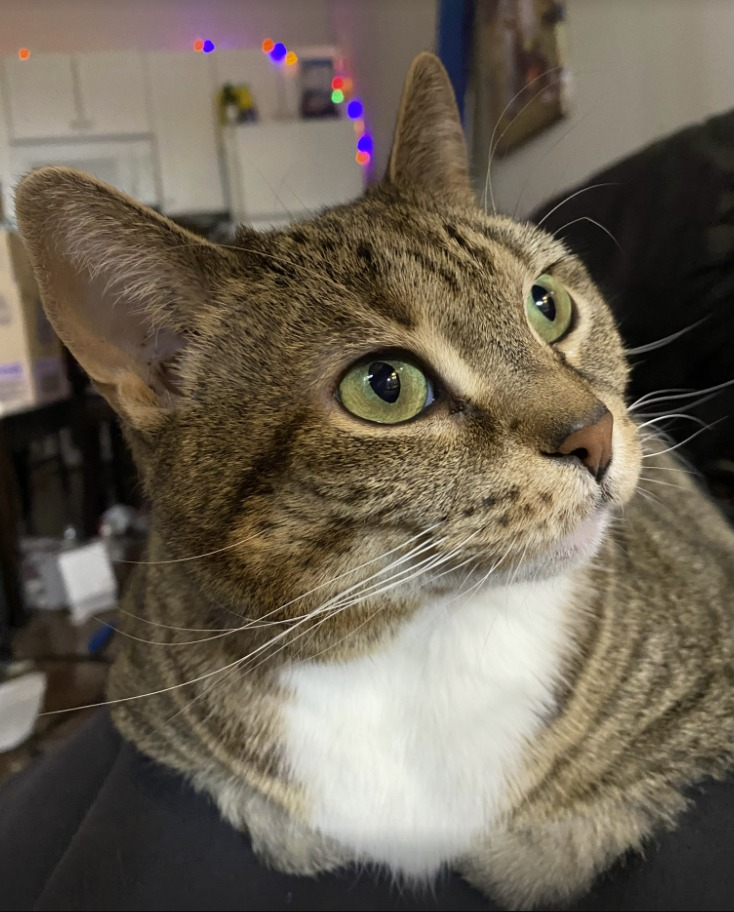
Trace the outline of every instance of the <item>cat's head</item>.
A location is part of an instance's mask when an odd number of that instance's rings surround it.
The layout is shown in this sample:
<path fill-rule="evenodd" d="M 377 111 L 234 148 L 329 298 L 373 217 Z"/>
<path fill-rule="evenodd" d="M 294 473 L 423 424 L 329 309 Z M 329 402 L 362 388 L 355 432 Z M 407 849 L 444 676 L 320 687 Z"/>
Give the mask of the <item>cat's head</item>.
<path fill-rule="evenodd" d="M 63 168 L 45 168 L 27 176 L 18 190 L 17 210 L 51 323 L 125 422 L 151 500 L 160 558 L 219 552 L 188 565 L 202 587 L 227 605 L 289 617 L 334 598 L 351 607 L 338 624 L 356 628 L 387 602 L 407 611 L 423 593 L 454 585 L 459 572 L 492 581 L 555 573 L 592 556 L 612 512 L 630 499 L 639 475 L 640 446 L 623 401 L 628 370 L 611 314 L 580 262 L 548 233 L 478 209 L 468 179 L 464 141 L 449 81 L 436 57 L 417 57 L 408 76 L 386 178 L 357 201 L 270 235 L 243 230 L 232 247 L 209 244 L 91 178 Z"/>

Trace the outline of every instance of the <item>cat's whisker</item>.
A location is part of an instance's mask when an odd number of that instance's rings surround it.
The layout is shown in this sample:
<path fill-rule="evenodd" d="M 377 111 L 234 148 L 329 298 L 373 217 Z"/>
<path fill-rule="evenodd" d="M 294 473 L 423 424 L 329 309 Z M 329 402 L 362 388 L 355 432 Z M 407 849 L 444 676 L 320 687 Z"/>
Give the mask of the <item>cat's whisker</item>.
<path fill-rule="evenodd" d="M 297 660 L 294 664 L 301 664 L 312 661 L 339 646 L 355 635 L 358 631 L 362 629 L 388 606 L 384 604 L 377 608 L 362 622 L 339 639 L 320 650 L 305 658 Z M 320 621 L 317 627 L 326 622 L 340 612 L 338 611 L 328 617 Z"/>
<path fill-rule="evenodd" d="M 300 206 L 300 210 L 298 218 L 294 218 L 293 213 L 285 207 L 282 201 L 278 198 L 289 217 L 291 223 L 304 220 L 304 212 L 310 218 L 314 216 L 315 210 L 307 206 L 302 198 L 289 184 L 286 177 L 282 182 L 282 186 L 289 191 L 298 202 Z"/>
<path fill-rule="evenodd" d="M 251 671 L 260 666 L 263 661 L 269 661 L 278 653 L 303 637 L 313 633 L 324 623 L 341 613 L 367 600 L 384 594 L 424 574 L 428 571 L 453 559 L 474 536 L 480 532 L 480 528 L 466 538 L 463 542 L 445 555 L 433 556 L 422 561 L 408 569 L 412 571 L 409 577 L 398 579 L 405 571 L 394 574 L 390 580 L 384 580 L 375 586 L 371 586 L 365 591 L 358 593 L 356 597 L 340 602 L 336 598 L 315 609 L 299 619 L 296 626 L 300 626 L 307 621 L 324 614 L 313 627 L 308 628 L 288 641 L 273 654 L 269 654 L 266 658 L 250 669 Z M 248 662 L 252 656 L 244 657 L 243 662 Z"/>
<path fill-rule="evenodd" d="M 651 391 L 647 393 L 635 400 L 627 406 L 627 411 L 631 412 L 636 410 L 643 405 L 645 405 L 659 401 L 665 401 L 673 397 L 670 395 L 663 396 L 662 394 L 675 394 L 684 393 L 690 396 L 695 395 L 699 392 L 685 388 L 672 388 L 667 390 L 661 390 Z M 660 397 L 660 399 L 654 399 L 651 397 Z"/>
<path fill-rule="evenodd" d="M 704 432 L 711 429 L 725 419 L 722 418 L 707 425 L 699 429 L 684 440 L 677 443 L 661 451 L 642 455 L 642 459 L 652 458 L 658 456 L 674 451 L 683 446 L 684 446 Z"/>
<path fill-rule="evenodd" d="M 460 591 L 465 585 L 468 585 L 473 573 L 478 559 L 473 557 L 472 559 L 468 560 L 469 568 L 466 573 L 459 587 Z"/>
<path fill-rule="evenodd" d="M 432 551 L 443 543 L 444 539 L 440 539 L 436 542 L 432 541 L 421 546 L 413 549 L 407 554 L 363 580 L 353 584 L 327 601 L 320 610 L 326 610 L 352 592 L 361 590 L 360 595 L 364 592 L 383 585 L 387 581 L 379 578 L 393 569 L 401 567 L 415 557 L 428 551 Z M 433 558 L 428 556 L 417 564 L 411 564 L 393 574 L 389 579 L 394 579 Z M 291 623 L 297 623 L 302 618 L 298 617 L 287 621 Z M 311 612 L 306 616 L 310 616 Z"/>
<path fill-rule="evenodd" d="M 136 621 L 150 625 L 161 629 L 165 629 L 177 632 L 196 633 L 205 633 L 220 632 L 232 628 L 205 628 L 183 627 L 167 624 L 149 619 L 142 616 L 120 606 L 117 610 L 119 614 L 124 614 Z"/>
<path fill-rule="evenodd" d="M 191 640 L 162 640 L 158 641 L 138 636 L 119 628 L 115 628 L 117 633 L 131 640 L 150 645 L 158 645 L 172 647 L 198 645 L 242 632 L 276 626 L 280 627 L 284 622 L 280 620 L 267 621 L 260 618 L 247 619 L 247 623 L 236 627 L 216 628 L 183 628 L 149 621 L 147 622 L 157 627 L 177 632 L 196 632 L 208 634 L 206 636 Z M 148 621 L 129 612 L 124 612 L 135 619 L 142 621 Z M 262 617 L 266 617 L 271 614 L 282 609 L 278 608 Z"/>
<path fill-rule="evenodd" d="M 654 342 L 631 348 L 626 348 L 625 352 L 627 356 L 641 354 L 661 348 L 671 343 L 699 326 L 708 319 L 708 315 L 676 332 L 670 334 Z"/>
<path fill-rule="evenodd" d="M 711 426 L 698 417 L 682 413 L 667 413 L 638 425 L 638 430 L 646 427 L 651 426 L 663 421 L 668 420 L 679 419 L 688 420 L 698 424 L 704 428 L 710 428 Z"/>
<path fill-rule="evenodd" d="M 643 498 L 659 505 L 663 506 L 665 504 L 661 500 L 650 492 L 638 486 L 637 491 Z"/>
<path fill-rule="evenodd" d="M 207 672 L 185 681 L 147 692 L 142 694 L 138 694 L 61 709 L 39 713 L 39 716 L 45 716 L 65 714 L 82 710 L 98 708 L 132 702 L 150 697 L 159 695 L 180 689 L 210 678 L 227 670 L 238 664 L 242 660 L 238 659 L 219 668 Z"/>
<path fill-rule="evenodd" d="M 196 628 L 176 627 L 153 621 L 129 611 L 124 611 L 127 615 L 140 621 L 155 626 L 180 632 L 229 633 L 236 633 L 247 629 L 251 629 L 251 625 L 265 626 L 262 622 L 268 617 L 284 610 L 301 600 L 305 599 L 322 589 L 349 575 L 353 574 L 374 563 L 382 560 L 400 550 L 412 544 L 419 539 L 431 534 L 441 523 L 437 522 L 413 536 L 406 541 L 369 560 L 350 568 L 342 573 L 325 581 L 312 589 L 279 606 L 266 614 L 254 619 L 246 618 L 247 623 L 238 627 L 216 628 Z M 378 572 L 386 572 L 395 564 L 392 564 Z M 424 544 L 416 547 L 421 548 L 433 546 Z M 410 557 L 415 551 L 411 551 L 404 558 Z M 270 624 L 279 624 L 283 621 L 274 621 Z"/>
<path fill-rule="evenodd" d="M 333 616 L 343 610 L 368 598 L 394 587 L 395 582 L 385 588 L 383 579 L 380 584 L 374 584 L 377 586 L 384 586 L 375 593 L 371 591 L 375 586 L 370 587 L 366 592 L 361 592 L 356 599 L 349 600 L 345 603 L 340 603 L 337 599 L 343 599 L 345 594 L 358 586 L 364 584 L 355 584 L 336 597 L 327 601 L 324 605 L 320 606 L 293 620 L 293 626 L 279 633 L 247 655 L 238 660 L 237 664 L 243 665 L 258 657 L 272 646 L 287 637 L 290 637 L 286 643 L 273 654 L 268 654 L 267 659 L 268 661 L 272 659 L 274 655 L 286 648 L 309 632 L 308 629 L 294 637 L 290 636 L 293 630 L 304 625 L 307 621 L 312 620 L 322 614 L 327 613 L 327 618 Z M 435 558 L 426 558 L 416 566 L 420 566 L 425 563 L 429 563 Z M 394 564 L 399 565 L 409 558 L 405 556 Z M 398 576 L 402 575 L 405 571 L 399 571 L 399 573 L 393 575 L 393 579 Z M 380 574 L 376 574 L 367 579 L 372 579 Z M 387 568 L 381 572 L 386 572 Z M 259 663 L 254 667 L 259 667 Z"/>
<path fill-rule="evenodd" d="M 698 471 L 687 468 L 682 464 L 675 466 L 662 466 L 651 464 L 645 466 L 646 471 L 665 472 L 672 472 L 686 475 L 695 478 L 701 476 Z"/>
<path fill-rule="evenodd" d="M 718 394 L 711 394 L 711 395 L 703 397 L 690 403 L 676 406 L 681 413 L 684 409 L 691 410 L 713 399 Z M 633 416 L 635 420 L 648 418 L 659 417 L 663 416 L 668 413 L 668 409 L 664 409 L 656 412 L 651 412 L 647 411 L 643 412 L 639 412 Z"/>
<path fill-rule="evenodd" d="M 126 702 L 160 694 L 175 689 L 197 683 L 208 678 L 212 678 L 216 675 L 225 675 L 230 671 L 234 671 L 237 667 L 241 668 L 293 632 L 293 627 L 281 632 L 254 650 L 246 656 L 213 671 L 170 687 L 142 694 L 111 701 L 106 701 L 81 707 L 74 708 L 81 709 L 110 705 L 121 702 Z M 369 588 L 367 592 L 360 593 L 358 598 L 351 599 L 343 603 L 332 604 L 328 603 L 324 606 L 320 606 L 300 618 L 296 619 L 295 627 L 299 626 L 326 612 L 326 616 L 317 621 L 316 627 L 321 625 L 337 614 L 367 599 L 383 593 L 398 585 L 393 579 L 401 575 L 406 571 L 401 571 L 394 575 L 388 586 L 383 585 L 386 581 L 381 582 L 382 588 L 378 587 L 376 592 L 372 591 L 375 586 Z M 419 569 L 406 579 L 398 581 L 404 582 L 426 571 L 430 567 L 436 566 L 454 556 L 456 549 L 447 555 L 437 559 L 433 557 L 425 559 L 417 565 Z M 421 553 L 429 547 L 424 545 L 415 549 L 408 555 L 404 556 L 390 567 L 398 566 L 415 553 Z M 311 631 L 306 630 L 291 639 L 277 650 L 275 654 L 279 653 L 293 642 Z M 339 595 L 342 599 L 345 594 L 355 588 L 358 583 Z M 237 633 L 239 629 L 231 629 L 226 633 Z M 422 533 L 413 537 L 411 541 L 426 534 Z M 251 671 L 260 666 L 260 662 L 249 670 Z M 62 712 L 75 711 L 71 709 L 58 711 Z M 267 660 L 272 659 L 273 655 L 268 655 Z M 220 682 L 215 679 L 212 686 Z M 388 568 L 384 568 L 381 572 L 387 572 Z M 376 574 L 367 579 L 372 579 L 379 574 Z M 430 547 L 435 547 L 435 543 L 431 543 Z M 412 570 L 416 571 L 416 566 L 412 566 Z M 217 637 L 208 637 L 207 639 L 214 639 Z M 390 553 L 398 549 L 391 549 Z M 203 642 L 203 639 L 195 642 Z M 372 562 L 368 560 L 365 564 Z M 131 637 L 135 639 L 141 638 Z"/>
<path fill-rule="evenodd" d="M 370 620 L 387 607 L 387 602 L 377 609 L 364 621 L 352 630 L 338 641 L 330 645 L 307 659 L 299 660 L 299 663 L 310 660 L 324 653 L 345 641 L 360 629 L 362 629 Z M 338 614 L 346 610 L 365 599 L 360 598 L 359 600 L 353 601 L 339 607 L 332 611 L 325 617 L 320 619 L 314 627 L 299 636 L 314 632 L 319 627 L 330 620 Z M 475 558 L 470 558 L 454 567 L 450 567 L 438 574 L 431 577 L 431 581 L 434 581 L 447 573 L 455 572 Z M 432 567 L 423 568 L 422 573 L 428 572 Z M 454 550 L 458 551 L 462 546 Z"/>
<path fill-rule="evenodd" d="M 197 645 L 249 630 L 260 629 L 270 626 L 276 626 L 281 627 L 285 624 L 294 623 L 299 618 L 274 621 L 265 621 L 264 618 L 280 611 L 297 600 L 277 608 L 260 618 L 252 620 L 245 624 L 238 627 L 228 628 L 216 631 L 212 630 L 204 631 L 211 635 L 192 640 L 180 641 L 157 641 L 136 636 L 123 630 L 118 631 L 125 637 L 149 645 L 173 646 L 171 647 Z M 434 547 L 434 543 L 428 543 L 415 548 L 410 552 L 402 557 L 398 561 L 379 571 L 369 579 L 387 572 L 393 567 L 416 555 Z M 316 591 L 316 589 L 297 598 L 302 599 Z M 332 580 L 322 585 L 334 584 Z M 363 585 L 359 583 L 354 586 Z"/>
<path fill-rule="evenodd" d="M 587 110 L 584 114 L 577 118 L 575 122 L 557 139 L 550 146 L 544 156 L 536 161 L 531 169 L 520 190 L 512 215 L 514 220 L 516 218 L 523 196 L 533 177 L 558 145 L 565 141 L 583 122 L 593 111 Z"/>
<path fill-rule="evenodd" d="M 529 545 L 529 541 L 526 541 L 524 548 L 512 574 L 509 585 L 513 585 L 516 579 L 518 573 L 527 553 Z"/>
<path fill-rule="evenodd" d="M 606 234 L 613 242 L 620 252 L 622 249 L 617 239 L 609 229 L 596 220 L 589 216 L 581 216 L 566 223 L 557 230 L 553 232 L 553 236 L 556 237 L 567 228 L 582 221 L 588 222 L 596 226 Z"/>
<path fill-rule="evenodd" d="M 720 391 L 704 395 L 699 398 L 684 404 L 676 403 L 675 407 L 680 411 L 686 410 L 691 411 L 708 402 L 714 399 L 719 395 Z M 657 417 L 666 413 L 666 410 L 658 412 L 638 412 L 635 418 L 640 418 Z M 655 401 L 652 400 L 645 405 L 656 405 Z"/>
<path fill-rule="evenodd" d="M 586 192 L 604 187 L 618 186 L 618 182 L 603 182 L 584 187 L 570 194 L 548 211 L 537 224 L 538 228 L 542 227 L 545 221 L 549 218 L 559 209 L 575 198 Z"/>
<path fill-rule="evenodd" d="M 545 90 L 545 86 L 535 93 L 505 127 L 495 143 L 495 135 L 504 117 L 518 98 L 536 83 L 556 71 L 560 71 L 563 67 L 557 66 L 548 69 L 527 83 L 510 99 L 501 112 L 496 121 L 490 138 L 488 154 L 488 161 L 484 191 L 484 212 L 487 213 L 488 192 L 491 199 L 493 214 L 497 212 L 491 181 L 491 170 L 495 153 L 502 139 L 511 125 Z"/>
<path fill-rule="evenodd" d="M 150 560 L 138 560 L 114 559 L 114 563 L 130 565 L 156 566 L 185 563 L 202 559 L 226 552 L 239 547 L 253 540 L 258 537 L 260 533 L 253 533 L 245 538 L 226 546 L 194 555 L 177 558 L 166 559 L 149 561 Z"/>
<path fill-rule="evenodd" d="M 156 733 L 166 735 L 165 730 L 171 723 L 175 719 L 183 713 L 190 709 L 198 701 L 204 699 L 211 694 L 215 687 L 220 687 L 225 683 L 225 679 L 229 677 L 231 683 L 236 683 L 234 676 L 238 669 L 238 665 L 236 664 L 224 672 L 220 678 L 214 678 L 203 686 L 198 694 L 196 694 L 187 701 L 183 703 L 180 707 L 157 726 L 155 730 Z"/>
<path fill-rule="evenodd" d="M 313 626 L 303 631 L 291 641 L 278 649 L 275 654 L 283 650 L 302 637 L 314 635 L 318 628 L 338 615 L 360 603 L 395 588 L 399 585 L 425 573 L 433 567 L 450 558 L 453 553 L 439 560 L 434 560 L 434 563 L 427 562 L 428 566 L 422 568 L 411 577 L 405 580 L 401 580 L 374 593 L 362 594 L 357 598 L 335 607 L 318 620 Z M 363 622 L 343 637 L 336 643 L 332 643 L 321 652 L 325 652 L 343 642 L 368 623 L 370 619 L 386 608 L 389 603 L 384 603 Z M 270 655 L 248 670 L 253 671 L 266 661 L 271 660 L 274 656 Z M 450 568 L 445 572 L 451 572 L 457 568 Z M 302 658 L 301 662 L 308 661 Z"/>
<path fill-rule="evenodd" d="M 654 434 L 645 435 L 641 433 L 640 438 L 644 456 L 649 458 L 654 456 L 659 455 L 659 446 L 661 442 L 668 443 L 673 446 L 677 441 L 669 434 L 658 429 Z M 647 470 L 661 470 L 667 468 L 679 469 L 686 472 L 693 478 L 702 478 L 701 474 L 695 466 L 686 459 L 682 452 L 678 451 L 675 458 L 675 467 L 661 467 L 654 463 L 646 464 L 640 464 Z M 655 449 L 651 449 L 651 444 L 655 444 Z"/>
<path fill-rule="evenodd" d="M 254 167 L 250 161 L 249 166 L 253 168 L 264 185 L 268 187 L 291 223 L 295 223 L 296 219 L 292 210 L 286 204 L 280 193 L 281 188 L 285 187 L 293 194 L 301 205 L 301 209 L 307 211 L 310 216 L 312 214 L 303 203 L 296 193 L 288 188 L 287 183 L 288 172 L 281 180 L 276 188 L 271 181 L 267 178 L 260 168 Z"/>
<path fill-rule="evenodd" d="M 328 610 L 335 605 L 339 607 L 345 606 L 350 607 L 376 595 L 380 595 L 405 583 L 424 573 L 428 567 L 435 566 L 453 557 L 456 552 L 454 551 L 443 557 L 432 555 L 395 573 L 390 577 L 371 584 L 357 593 L 355 598 L 351 598 L 344 602 L 343 597 L 357 587 L 352 587 L 330 600 L 312 614 L 323 612 Z"/>
<path fill-rule="evenodd" d="M 449 574 L 456 573 L 464 567 L 469 566 L 470 568 L 465 575 L 460 586 L 466 584 L 471 577 L 473 571 L 471 566 L 476 565 L 478 558 L 473 556 L 462 561 L 458 564 L 454 566 L 450 566 L 444 569 L 439 573 L 431 575 L 431 582 L 434 582 Z"/>
<path fill-rule="evenodd" d="M 644 475 L 640 475 L 640 480 L 646 484 L 655 484 L 675 488 L 681 491 L 689 492 L 689 489 L 682 485 L 680 485 L 660 479 L 656 479 L 650 478 Z"/>
<path fill-rule="evenodd" d="M 472 593 L 482 588 L 486 583 L 490 577 L 499 567 L 503 563 L 514 547 L 516 543 L 516 538 L 510 544 L 504 553 L 489 569 L 479 580 L 474 582 L 470 588 L 462 592 L 461 589 L 457 595 L 447 604 L 452 604 L 460 599 L 465 599 Z"/>
<path fill-rule="evenodd" d="M 307 660 L 312 660 L 320 656 L 344 642 L 371 621 L 375 616 L 385 609 L 386 605 L 382 605 L 371 614 L 367 619 L 339 640 L 311 656 Z M 464 566 L 475 561 L 477 558 L 469 558 L 456 566 L 447 568 L 440 573 L 431 578 L 433 582 L 445 574 L 456 572 Z M 331 615 L 320 622 L 319 626 L 335 615 Z"/>
<path fill-rule="evenodd" d="M 653 391 L 642 396 L 631 404 L 627 409 L 628 413 L 636 410 L 643 404 L 649 405 L 672 400 L 691 398 L 717 392 L 734 385 L 734 379 L 716 385 L 702 390 L 687 390 L 679 388 L 677 389 Z M 669 393 L 672 395 L 660 395 L 664 393 Z"/>
<path fill-rule="evenodd" d="M 293 628 L 289 628 L 277 634 L 265 643 L 259 646 L 246 656 L 240 658 L 221 667 L 168 687 L 158 689 L 141 694 L 136 694 L 111 700 L 102 701 L 61 710 L 49 711 L 40 715 L 49 715 L 64 714 L 75 711 L 125 703 L 158 695 L 197 683 L 227 671 L 254 658 L 292 633 Z M 296 620 L 295 627 L 300 626 L 315 617 L 320 613 L 326 610 L 324 606 L 320 606 Z M 347 603 L 342 607 L 346 608 L 361 601 L 370 596 L 363 595 L 357 600 Z M 246 628 L 233 628 L 227 632 L 235 633 Z M 430 562 L 431 558 L 419 563 Z M 449 556 L 454 555 L 451 551 Z M 436 546 L 432 543 L 432 547 Z M 352 587 L 347 591 L 351 591 Z"/>
<path fill-rule="evenodd" d="M 445 539 L 439 539 L 421 543 L 399 558 L 386 566 L 381 568 L 363 580 L 359 580 L 333 598 L 343 598 L 345 594 L 364 586 L 419 555 L 433 549 L 442 543 Z M 324 588 L 328 586 L 333 586 L 334 582 L 377 560 L 382 560 L 388 555 L 405 546 L 405 543 L 397 548 L 391 549 L 384 554 L 347 571 L 320 584 L 308 592 L 300 595 L 263 616 L 266 617 L 276 612 L 280 612 Z M 300 617 L 284 619 L 282 623 L 294 623 L 300 620 Z M 414 541 L 419 535 L 409 540 Z M 424 532 L 421 536 L 430 533 Z M 331 604 L 330 600 L 325 604 Z"/>
<path fill-rule="evenodd" d="M 477 563 L 482 559 L 477 554 L 466 558 L 459 563 L 453 566 L 449 566 L 437 573 L 431 576 L 431 583 L 436 581 L 449 574 L 455 573 L 467 566 L 470 567 L 457 588 L 460 590 L 469 583 Z"/>

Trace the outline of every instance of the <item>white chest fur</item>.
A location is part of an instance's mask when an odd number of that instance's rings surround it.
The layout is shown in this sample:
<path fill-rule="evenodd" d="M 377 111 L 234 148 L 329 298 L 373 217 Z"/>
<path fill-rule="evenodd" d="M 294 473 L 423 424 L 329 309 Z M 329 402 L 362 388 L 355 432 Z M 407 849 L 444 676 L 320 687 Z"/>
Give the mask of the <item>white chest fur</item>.
<path fill-rule="evenodd" d="M 561 657 L 568 645 L 567 619 L 571 582 L 563 579 L 486 590 L 460 601 L 448 599 L 424 606 L 385 647 L 370 656 L 334 665 L 310 663 L 295 665 L 283 671 L 283 682 L 294 695 L 284 709 L 286 762 L 292 774 L 305 788 L 311 811 L 309 825 L 352 849 L 361 858 L 381 863 L 409 878 L 431 877 L 440 866 L 468 849 L 476 837 L 489 830 L 502 807 L 524 747 L 552 708 Z"/>

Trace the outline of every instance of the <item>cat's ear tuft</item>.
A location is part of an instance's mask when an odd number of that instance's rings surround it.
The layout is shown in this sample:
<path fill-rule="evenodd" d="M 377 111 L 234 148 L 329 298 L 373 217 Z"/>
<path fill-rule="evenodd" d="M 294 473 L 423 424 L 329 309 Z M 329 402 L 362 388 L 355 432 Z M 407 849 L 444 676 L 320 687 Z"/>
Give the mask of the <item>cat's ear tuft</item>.
<path fill-rule="evenodd" d="M 216 274 L 227 254 L 94 178 L 69 168 L 50 167 L 31 172 L 19 185 L 16 198 L 18 225 L 32 262 L 48 317 L 58 334 L 110 403 L 130 425 L 142 431 L 151 430 L 181 401 L 186 350 L 206 309 L 207 276 Z"/>
<path fill-rule="evenodd" d="M 474 206 L 476 202 L 469 177 L 466 144 L 452 86 L 445 70 L 439 59 L 433 53 L 423 52 L 413 60 L 405 82 L 387 172 L 387 180 L 399 186 L 423 189 L 454 204 Z"/>

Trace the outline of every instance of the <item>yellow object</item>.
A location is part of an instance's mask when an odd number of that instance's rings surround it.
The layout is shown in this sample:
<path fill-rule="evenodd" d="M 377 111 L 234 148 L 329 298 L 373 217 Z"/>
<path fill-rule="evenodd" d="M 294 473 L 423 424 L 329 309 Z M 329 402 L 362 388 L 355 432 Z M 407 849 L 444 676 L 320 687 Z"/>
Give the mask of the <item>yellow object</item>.
<path fill-rule="evenodd" d="M 257 120 L 257 111 L 252 93 L 248 85 L 243 84 L 237 85 L 226 83 L 220 90 L 218 104 L 220 124 L 224 125 L 232 123 L 239 123 Z"/>

